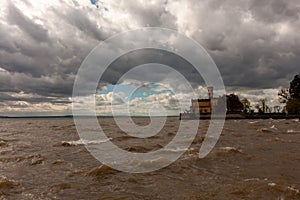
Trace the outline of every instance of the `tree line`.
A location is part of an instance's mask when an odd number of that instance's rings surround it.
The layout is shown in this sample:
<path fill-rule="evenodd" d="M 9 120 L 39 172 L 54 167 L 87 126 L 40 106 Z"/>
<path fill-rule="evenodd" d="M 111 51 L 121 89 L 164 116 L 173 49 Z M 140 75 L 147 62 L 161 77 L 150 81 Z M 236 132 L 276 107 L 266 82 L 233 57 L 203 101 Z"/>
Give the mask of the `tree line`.
<path fill-rule="evenodd" d="M 243 98 L 241 101 L 238 96 L 239 95 L 231 94 L 220 98 L 226 98 L 227 107 L 227 111 L 230 112 L 243 112 L 247 114 L 254 113 L 253 106 L 258 112 L 259 113 L 281 113 L 296 114 L 300 114 L 300 74 L 296 75 L 295 75 L 294 79 L 290 82 L 290 87 L 288 88 L 282 89 L 278 92 L 279 100 L 280 103 L 284 105 L 282 110 L 282 106 L 277 105 L 272 107 L 268 105 L 265 99 L 260 99 L 258 103 L 251 107 L 251 103 L 247 98 Z"/>
<path fill-rule="evenodd" d="M 281 89 L 278 94 L 281 103 L 285 104 L 285 108 L 288 114 L 300 114 L 300 72 L 297 76 L 296 74 L 294 78 L 290 83 L 290 87 L 285 89 Z"/>

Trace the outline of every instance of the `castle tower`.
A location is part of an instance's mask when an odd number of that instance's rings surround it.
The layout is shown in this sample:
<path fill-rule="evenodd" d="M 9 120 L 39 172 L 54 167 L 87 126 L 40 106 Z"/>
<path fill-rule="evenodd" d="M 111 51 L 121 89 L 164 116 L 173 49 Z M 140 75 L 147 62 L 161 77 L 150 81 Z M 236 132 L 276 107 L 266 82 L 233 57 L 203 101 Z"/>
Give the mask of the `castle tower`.
<path fill-rule="evenodd" d="M 208 97 L 209 99 L 213 99 L 213 87 L 209 87 L 207 88 L 208 90 Z"/>

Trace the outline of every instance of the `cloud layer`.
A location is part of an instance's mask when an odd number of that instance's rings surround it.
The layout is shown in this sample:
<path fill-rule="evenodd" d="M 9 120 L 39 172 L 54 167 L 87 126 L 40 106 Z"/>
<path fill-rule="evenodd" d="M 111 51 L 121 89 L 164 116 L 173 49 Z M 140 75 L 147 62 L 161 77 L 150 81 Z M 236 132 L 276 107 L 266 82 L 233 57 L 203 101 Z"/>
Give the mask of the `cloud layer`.
<path fill-rule="evenodd" d="M 280 86 L 287 87 L 294 75 L 300 72 L 300 36 L 298 32 L 300 28 L 300 2 L 296 0 L 246 0 L 242 1 L 224 0 L 180 0 L 174 1 L 158 0 L 148 1 L 136 0 L 104 1 L 100 4 L 98 9 L 88 1 L 70 0 L 36 1 L 30 0 L 18 1 L 3 0 L 0 4 L 0 31 L 1 35 L 0 46 L 0 114 L 28 113 L 53 112 L 69 113 L 73 83 L 78 69 L 83 60 L 98 43 L 117 33 L 124 31 L 146 26 L 151 26 L 169 28 L 176 30 L 192 38 L 204 46 L 216 63 L 228 88 L 246 88 L 245 93 L 249 90 L 264 91 L 259 89 L 267 89 L 271 90 Z M 271 96 L 267 91 L 262 97 Z"/>

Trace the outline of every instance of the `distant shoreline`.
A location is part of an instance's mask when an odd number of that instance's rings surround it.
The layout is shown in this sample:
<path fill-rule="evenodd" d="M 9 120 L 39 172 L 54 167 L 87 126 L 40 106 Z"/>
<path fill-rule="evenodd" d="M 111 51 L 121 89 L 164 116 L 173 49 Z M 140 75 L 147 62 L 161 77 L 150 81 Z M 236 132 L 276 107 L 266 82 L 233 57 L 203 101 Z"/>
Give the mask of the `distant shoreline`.
<path fill-rule="evenodd" d="M 241 120 L 246 119 L 244 120 L 255 119 L 300 119 L 300 115 L 288 115 L 280 113 L 269 113 L 267 114 L 262 114 L 246 115 L 240 114 L 230 115 L 232 114 L 227 115 L 225 119 L 228 120 Z M 70 115 L 66 115 L 64 116 L 0 116 L 0 119 L 71 119 L 75 118 L 74 116 Z M 179 116 L 167 116 L 167 118 L 177 118 L 180 120 L 196 120 L 198 119 L 203 120 L 207 120 L 211 119 L 211 115 L 201 115 L 201 117 L 196 117 L 189 115 L 185 116 L 181 116 L 177 115 Z M 149 116 L 114 116 L 116 117 L 110 116 L 97 116 L 97 118 L 102 119 L 123 118 L 150 118 Z M 92 118 L 95 116 L 76 116 L 79 118 Z M 160 118 L 164 117 L 166 116 L 155 116 L 151 118 Z M 218 120 L 218 117 L 214 118 Z"/>
<path fill-rule="evenodd" d="M 231 120 L 231 119 L 235 120 L 252 119 L 300 119 L 300 114 L 294 115 L 289 115 L 282 113 L 256 113 L 252 114 L 234 113 L 227 113 L 225 119 L 227 120 Z M 209 114 L 203 114 L 199 116 L 194 115 L 191 113 L 181 113 L 179 117 L 180 120 L 199 120 L 197 119 L 204 120 L 211 119 L 211 115 Z M 221 115 L 222 116 L 215 115 L 214 118 L 215 119 L 222 119 L 225 117 Z"/>
<path fill-rule="evenodd" d="M 74 116 L 70 115 L 65 115 L 67 116 L 0 116 L 0 119 L 62 119 L 75 118 Z M 148 116 L 97 116 L 97 118 L 131 118 L 151 118 Z M 75 117 L 81 118 L 92 118 L 95 116 L 77 116 Z M 179 114 L 178 116 L 167 116 L 167 118 L 179 118 Z M 152 116 L 152 118 L 161 118 L 166 116 Z"/>
<path fill-rule="evenodd" d="M 67 116 L 0 116 L 0 119 L 36 119 L 34 118 L 39 119 L 55 118 L 73 118 L 73 116 L 69 115 L 65 115 Z"/>

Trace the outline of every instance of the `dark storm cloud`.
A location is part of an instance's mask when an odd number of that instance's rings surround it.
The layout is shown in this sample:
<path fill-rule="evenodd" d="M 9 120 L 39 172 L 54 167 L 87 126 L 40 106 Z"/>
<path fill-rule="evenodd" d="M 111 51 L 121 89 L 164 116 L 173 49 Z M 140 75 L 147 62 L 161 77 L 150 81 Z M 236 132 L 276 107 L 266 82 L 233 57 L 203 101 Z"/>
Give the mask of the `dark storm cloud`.
<path fill-rule="evenodd" d="M 89 19 L 87 15 L 87 13 L 92 10 L 86 9 L 77 9 L 73 7 L 69 7 L 66 13 L 65 14 L 60 11 L 62 10 L 53 9 L 53 12 L 57 14 L 57 16 L 63 20 L 64 20 L 69 24 L 73 26 L 78 30 L 82 31 L 83 32 L 88 36 L 96 40 L 101 41 L 106 39 L 109 35 L 109 34 L 104 32 L 106 31 L 97 26 L 97 24 Z"/>
<path fill-rule="evenodd" d="M 101 82 L 109 82 L 113 84 L 116 84 L 122 76 L 124 74 L 133 68 L 142 65 L 150 63 L 158 63 L 164 65 L 169 66 L 183 75 L 189 81 L 198 85 L 204 83 L 202 77 L 198 74 L 196 69 L 185 59 L 173 53 L 162 50 L 152 49 L 143 49 L 131 52 L 122 56 L 113 62 L 102 75 Z M 150 66 L 149 64 L 148 68 L 153 67 L 158 69 L 149 69 L 149 74 L 147 71 L 143 71 L 143 74 L 137 74 L 133 73 L 130 77 L 126 77 L 132 79 L 136 79 L 140 81 L 145 81 L 149 80 L 159 82 L 165 79 L 167 74 L 171 72 L 156 67 L 158 66 Z"/>
<path fill-rule="evenodd" d="M 71 76 L 64 78 L 60 76 L 45 77 L 35 78 L 29 75 L 18 73 L 11 73 L 5 72 L 0 74 L 0 91 L 4 93 L 5 92 L 22 92 L 36 94 L 41 95 L 47 97 L 67 97 L 71 96 L 74 78 Z"/>
<path fill-rule="evenodd" d="M 299 18 L 299 13 L 300 9 L 299 5 L 299 1 L 295 0 L 291 0 L 287 1 L 283 0 L 267 0 L 263 1 L 259 0 L 253 0 L 250 4 L 250 10 L 253 11 L 254 16 L 257 20 L 261 20 L 267 23 L 272 23 L 281 22 L 286 20 L 297 21 Z"/>
<path fill-rule="evenodd" d="M 119 32 L 145 26 L 152 26 L 172 28 L 193 38 L 205 47 L 218 66 L 223 77 L 226 86 L 254 88 L 275 88 L 281 86 L 287 87 L 289 82 L 295 74 L 299 73 L 300 59 L 300 36 L 298 32 L 300 28 L 300 0 L 248 0 L 242 1 L 226 0 L 193 0 L 171 1 L 158 0 L 153 4 L 149 1 L 131 1 L 125 0 L 113 3 L 108 12 L 108 17 L 103 17 L 100 11 L 84 5 L 79 1 L 73 0 L 73 5 L 63 2 L 57 5 L 50 6 L 42 15 L 32 18 L 26 15 L 18 5 L 8 1 L 6 13 L 0 13 L 0 67 L 8 71 L 4 73 L 0 71 L 0 88 L 2 101 L 19 100 L 11 96 L 4 96 L 5 92 L 20 92 L 36 94 L 43 97 L 34 100 L 44 102 L 49 101 L 48 97 L 59 97 L 63 99 L 71 96 L 74 78 L 81 63 L 87 55 L 99 42 Z M 125 71 L 126 67 L 138 64 L 140 60 L 145 60 L 142 54 L 131 58 L 125 57 L 121 59 L 124 64 L 118 63 L 107 73 L 105 82 L 114 84 L 119 76 Z M 175 62 L 174 57 L 165 55 L 163 61 L 158 59 L 155 53 L 151 53 L 146 60 L 156 59 L 166 64 L 176 66 L 176 63 L 182 64 L 182 69 L 188 80 L 199 83 L 199 79 L 188 66 L 181 62 Z M 27 0 L 23 2 L 30 8 L 34 6 Z M 39 20 L 44 23 L 36 23 L 35 20 Z"/>
<path fill-rule="evenodd" d="M 43 102 L 48 102 L 54 104 L 69 104 L 72 102 L 66 98 L 64 99 L 41 97 L 16 97 L 11 95 L 7 93 L 3 93 L 0 97 L 0 102 L 6 102 L 8 101 L 17 102 L 21 101 L 26 102 L 33 104 L 37 104 Z"/>
<path fill-rule="evenodd" d="M 57 35 L 52 26 L 49 32 L 46 27 L 52 24 L 39 25 L 35 23 L 22 13 L 21 10 L 11 3 L 9 3 L 7 8 L 8 12 L 6 16 L 9 25 L 0 21 L 0 28 L 2 40 L 0 40 L 0 57 L 1 63 L 0 68 L 4 69 L 8 72 L 0 72 L 0 92 L 22 92 L 36 94 L 46 97 L 40 98 L 41 102 L 49 102 L 48 97 L 67 97 L 71 96 L 75 75 L 83 59 L 93 47 L 91 39 L 87 38 L 84 42 L 72 37 L 67 30 L 63 30 L 63 35 Z M 69 29 L 72 34 L 76 34 L 78 27 Z M 16 101 L 19 99 L 11 98 L 12 101 Z M 6 97 L 5 100 L 9 101 L 9 97 Z M 78 34 L 79 38 L 82 35 Z"/>
<path fill-rule="evenodd" d="M 11 24 L 15 24 L 16 25 L 27 34 L 35 40 L 41 42 L 49 42 L 49 40 L 48 31 L 43 27 L 42 26 L 35 23 L 22 13 L 14 4 L 9 1 L 8 6 L 8 20 Z"/>
<path fill-rule="evenodd" d="M 191 29 L 201 28 L 201 32 L 196 32 L 191 35 L 205 47 L 216 62 L 220 70 L 226 85 L 231 86 L 259 88 L 272 88 L 280 86 L 287 86 L 288 82 L 295 74 L 299 73 L 299 62 L 300 38 L 296 31 L 299 30 L 299 1 L 258 1 L 241 1 L 233 3 L 232 1 L 211 1 L 207 4 L 212 8 L 206 12 L 202 10 L 200 4 L 194 7 L 195 18 L 200 19 Z M 203 12 L 205 13 L 208 20 L 201 20 L 204 17 Z M 201 10 L 197 13 L 196 14 L 196 10 Z"/>

